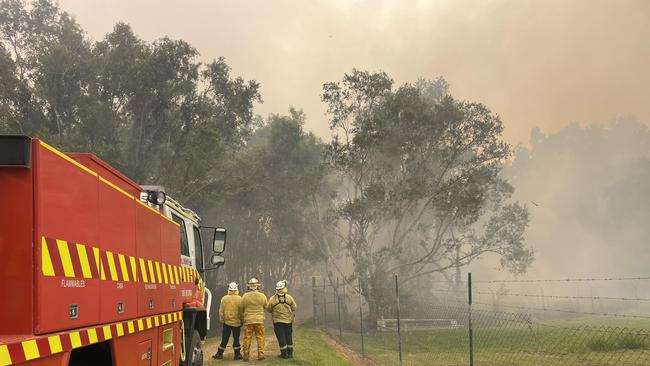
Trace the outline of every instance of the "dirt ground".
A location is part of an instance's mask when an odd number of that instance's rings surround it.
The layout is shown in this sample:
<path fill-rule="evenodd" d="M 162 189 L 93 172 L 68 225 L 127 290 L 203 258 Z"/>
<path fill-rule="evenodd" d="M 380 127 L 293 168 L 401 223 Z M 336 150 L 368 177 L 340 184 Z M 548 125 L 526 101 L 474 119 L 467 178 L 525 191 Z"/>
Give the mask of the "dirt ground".
<path fill-rule="evenodd" d="M 220 339 L 212 339 L 204 344 L 204 355 L 207 366 L 226 365 L 230 366 L 232 365 L 277 364 L 278 360 L 279 348 L 275 337 L 271 331 L 270 335 L 267 331 L 265 342 L 265 355 L 266 359 L 262 361 L 257 361 L 257 351 L 256 342 L 254 339 L 251 349 L 251 360 L 247 363 L 233 360 L 234 355 L 230 344 L 225 352 L 223 360 L 215 360 L 210 357 L 216 353 Z M 316 330 L 322 335 L 322 339 L 325 344 L 341 356 L 352 365 L 371 366 L 377 366 L 377 364 L 367 358 L 363 358 L 356 352 L 345 345 L 338 342 L 324 331 Z M 309 362 L 298 362 L 301 364 L 314 364 Z"/>
<path fill-rule="evenodd" d="M 220 338 L 208 341 L 204 345 L 204 360 L 207 365 L 230 365 L 263 364 L 268 362 L 266 361 L 257 361 L 257 344 L 254 338 L 252 342 L 250 356 L 250 362 L 246 363 L 242 361 L 233 361 L 234 355 L 231 345 L 232 343 L 232 338 L 224 354 L 224 360 L 215 360 L 211 358 L 217 351 Z M 278 344 L 272 329 L 267 326 L 266 328 L 265 345 L 265 356 L 267 360 L 274 359 L 280 353 Z M 243 344 L 243 333 L 240 340 Z"/>

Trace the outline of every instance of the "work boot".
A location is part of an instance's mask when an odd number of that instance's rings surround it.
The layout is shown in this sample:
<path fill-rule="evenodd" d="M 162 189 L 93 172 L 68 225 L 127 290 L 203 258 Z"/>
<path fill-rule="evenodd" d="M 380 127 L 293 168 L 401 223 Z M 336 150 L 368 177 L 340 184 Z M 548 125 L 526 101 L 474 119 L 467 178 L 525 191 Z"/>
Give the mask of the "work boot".
<path fill-rule="evenodd" d="M 287 358 L 292 359 L 293 357 L 293 347 L 288 347 L 287 350 Z"/>
<path fill-rule="evenodd" d="M 217 353 L 211 357 L 214 359 L 223 359 L 223 356 L 224 350 L 218 349 Z"/>
<path fill-rule="evenodd" d="M 241 360 L 242 358 L 242 356 L 240 350 L 234 350 L 234 360 Z"/>

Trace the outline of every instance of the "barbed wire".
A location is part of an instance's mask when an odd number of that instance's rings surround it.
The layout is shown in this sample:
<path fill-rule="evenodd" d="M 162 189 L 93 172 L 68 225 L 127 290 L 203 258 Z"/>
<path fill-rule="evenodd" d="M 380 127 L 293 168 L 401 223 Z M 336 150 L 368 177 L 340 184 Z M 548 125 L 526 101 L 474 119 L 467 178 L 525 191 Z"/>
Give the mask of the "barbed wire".
<path fill-rule="evenodd" d="M 475 291 L 474 294 L 483 295 L 491 295 L 519 297 L 545 298 L 554 299 L 566 299 L 589 300 L 603 300 L 626 301 L 631 301 L 650 302 L 650 298 L 634 298 L 620 297 L 598 296 L 577 296 L 555 295 L 524 294 L 516 293 L 498 293 Z"/>
<path fill-rule="evenodd" d="M 574 282 L 607 281 L 622 281 L 645 280 L 650 280 L 650 277 L 603 277 L 601 278 L 575 278 L 553 279 L 513 279 L 491 280 L 475 280 L 471 282 L 476 283 L 482 283 L 486 284 L 495 283 L 529 283 L 552 282 Z"/>
<path fill-rule="evenodd" d="M 494 306 L 501 307 L 524 310 L 538 311 L 547 312 L 555 312 L 582 315 L 602 316 L 611 317 L 631 318 L 642 319 L 650 319 L 650 316 L 640 315 L 625 314 L 611 313 L 586 312 L 573 310 L 559 309 L 549 308 L 541 308 L 521 306 L 502 304 L 494 304 L 478 302 L 473 301 L 472 304 L 475 305 L 480 305 L 494 307 Z"/>

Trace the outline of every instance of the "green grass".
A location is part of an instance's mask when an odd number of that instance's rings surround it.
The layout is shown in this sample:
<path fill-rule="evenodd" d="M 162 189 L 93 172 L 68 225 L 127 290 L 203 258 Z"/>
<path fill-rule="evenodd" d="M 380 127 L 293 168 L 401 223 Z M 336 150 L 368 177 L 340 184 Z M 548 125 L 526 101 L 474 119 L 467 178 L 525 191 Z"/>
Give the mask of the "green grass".
<path fill-rule="evenodd" d="M 475 364 L 483 366 L 500 365 L 534 365 L 557 366 L 570 364 L 603 366 L 624 364 L 640 366 L 650 364 L 650 338 L 648 334 L 650 327 L 649 321 L 576 319 L 531 324 L 519 323 L 500 323 L 483 325 L 474 329 L 474 354 Z M 404 365 L 419 365 L 423 364 L 445 366 L 469 364 L 468 330 L 464 328 L 426 331 L 410 331 L 402 333 L 402 342 Z M 383 365 L 399 365 L 397 332 L 373 332 L 365 335 L 364 340 L 365 352 L 368 357 Z M 357 351 L 361 352 L 361 339 L 359 333 L 344 333 L 343 341 Z"/>
<path fill-rule="evenodd" d="M 301 325 L 294 330 L 294 345 L 295 351 L 294 358 L 289 360 L 285 359 L 280 359 L 276 357 L 276 351 L 268 352 L 267 359 L 261 362 L 257 362 L 254 364 L 267 365 L 299 365 L 303 366 L 322 365 L 339 365 L 346 366 L 353 365 L 340 354 L 326 343 L 325 336 L 321 331 L 310 326 Z M 206 366 L 227 365 L 230 363 L 222 361 L 209 360 L 205 362 Z M 274 337 L 271 331 L 266 337 Z M 244 365 L 241 361 L 236 364 Z M 235 365 L 234 361 L 230 362 Z"/>

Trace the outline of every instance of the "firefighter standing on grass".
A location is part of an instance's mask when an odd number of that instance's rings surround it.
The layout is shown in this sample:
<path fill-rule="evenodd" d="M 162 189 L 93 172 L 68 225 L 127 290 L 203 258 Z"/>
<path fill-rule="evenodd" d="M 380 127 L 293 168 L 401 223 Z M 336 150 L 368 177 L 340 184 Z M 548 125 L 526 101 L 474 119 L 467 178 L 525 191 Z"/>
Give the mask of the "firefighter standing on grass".
<path fill-rule="evenodd" d="M 234 282 L 231 282 L 228 287 L 228 294 L 221 299 L 219 310 L 219 315 L 220 319 L 223 324 L 222 336 L 222 340 L 217 352 L 213 357 L 216 359 L 223 359 L 223 355 L 228 343 L 231 334 L 232 334 L 233 340 L 234 360 L 241 360 L 240 332 L 242 324 L 242 315 L 240 307 L 241 303 L 241 297 L 238 290 L 238 284 Z"/>
<path fill-rule="evenodd" d="M 287 283 L 286 279 L 276 283 L 276 294 L 269 299 L 267 306 L 267 311 L 271 313 L 273 321 L 275 334 L 281 351 L 280 358 L 293 358 L 292 324 L 297 306 L 295 301 L 292 296 L 288 294 Z"/>
<path fill-rule="evenodd" d="M 267 299 L 265 295 L 259 291 L 260 283 L 256 278 L 251 278 L 248 283 L 248 292 L 243 295 L 240 307 L 243 316 L 244 324 L 243 361 L 249 361 L 250 357 L 250 348 L 253 335 L 255 335 L 258 349 L 258 360 L 264 360 L 265 332 L 264 324 L 265 316 L 265 308 L 267 303 Z"/>

